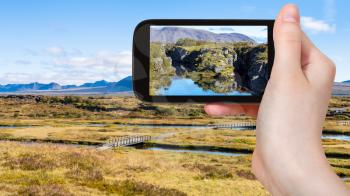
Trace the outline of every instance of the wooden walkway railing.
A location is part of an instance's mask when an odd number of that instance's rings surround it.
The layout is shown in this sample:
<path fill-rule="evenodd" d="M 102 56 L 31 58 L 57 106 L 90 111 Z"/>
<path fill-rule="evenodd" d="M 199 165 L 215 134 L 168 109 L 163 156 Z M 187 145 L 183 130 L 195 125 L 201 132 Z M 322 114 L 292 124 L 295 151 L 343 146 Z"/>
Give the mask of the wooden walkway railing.
<path fill-rule="evenodd" d="M 337 125 L 346 126 L 350 125 L 350 121 L 337 121 Z"/>
<path fill-rule="evenodd" d="M 111 148 L 116 147 L 128 146 L 137 144 L 142 143 L 146 141 L 151 140 L 152 137 L 147 135 L 142 135 L 144 136 L 129 136 L 119 137 L 108 140 L 108 142 L 97 149 L 103 150 Z"/>
<path fill-rule="evenodd" d="M 217 128 L 235 128 L 235 127 L 239 128 L 244 127 L 242 128 L 247 127 L 255 127 L 256 125 L 256 123 L 254 122 L 236 122 L 238 123 L 228 124 L 217 125 L 213 125 L 210 127 Z"/>

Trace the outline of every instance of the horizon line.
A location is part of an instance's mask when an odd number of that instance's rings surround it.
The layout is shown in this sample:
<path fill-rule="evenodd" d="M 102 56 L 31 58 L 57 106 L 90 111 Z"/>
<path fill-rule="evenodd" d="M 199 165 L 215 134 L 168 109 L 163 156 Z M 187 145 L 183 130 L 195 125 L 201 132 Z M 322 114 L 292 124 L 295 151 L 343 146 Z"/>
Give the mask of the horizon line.
<path fill-rule="evenodd" d="M 44 82 L 40 82 L 36 81 L 24 83 L 25 82 L 15 83 L 9 83 L 1 84 L 0 82 L 0 86 L 13 85 L 18 85 L 35 84 L 35 83 L 42 84 L 50 84 L 54 83 L 59 85 L 62 86 L 68 86 L 72 85 L 79 86 L 89 83 L 94 83 L 102 81 L 105 81 L 110 83 L 114 82 L 118 82 L 128 77 L 132 77 L 132 75 L 127 75 L 129 76 L 124 77 L 119 80 L 115 81 L 109 81 L 105 79 L 99 80 L 97 80 L 89 82 L 88 81 L 81 84 L 61 84 L 57 82 L 54 81 L 46 83 Z"/>

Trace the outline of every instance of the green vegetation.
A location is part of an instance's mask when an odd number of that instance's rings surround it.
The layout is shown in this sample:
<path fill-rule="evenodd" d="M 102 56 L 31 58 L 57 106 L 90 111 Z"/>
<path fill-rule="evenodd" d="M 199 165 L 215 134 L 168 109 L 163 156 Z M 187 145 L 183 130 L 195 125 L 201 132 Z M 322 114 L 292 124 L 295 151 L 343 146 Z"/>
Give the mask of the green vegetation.
<path fill-rule="evenodd" d="M 186 38 L 180 38 L 180 40 L 179 38 L 175 44 L 177 46 L 199 46 L 210 43 L 211 42 L 201 41 L 197 41 L 192 39 Z"/>
<path fill-rule="evenodd" d="M 340 97 L 333 97 L 330 101 L 330 106 L 328 107 L 333 108 L 337 108 L 350 107 L 350 97 L 338 96 Z"/>
<path fill-rule="evenodd" d="M 162 45 L 158 43 L 151 43 L 150 48 L 150 95 L 154 95 L 156 90 L 160 88 L 161 87 L 165 87 L 170 85 L 171 83 L 171 77 L 175 75 L 175 70 L 172 66 L 171 63 L 171 59 L 168 58 L 165 54 L 164 47 L 160 46 Z"/>
<path fill-rule="evenodd" d="M 173 78 L 188 78 L 194 81 L 197 85 L 205 90 L 211 90 L 217 93 L 227 93 L 235 91 L 245 92 L 249 90 L 249 82 L 253 77 L 258 78 L 261 71 L 260 65 L 266 68 L 267 60 L 267 45 L 255 45 L 249 42 L 221 42 L 199 41 L 183 38 L 178 40 L 175 44 L 151 43 L 150 67 L 150 87 L 151 95 L 156 95 L 156 91 L 162 88 L 166 88 L 170 86 Z M 250 69 L 255 66 L 260 68 Z"/>

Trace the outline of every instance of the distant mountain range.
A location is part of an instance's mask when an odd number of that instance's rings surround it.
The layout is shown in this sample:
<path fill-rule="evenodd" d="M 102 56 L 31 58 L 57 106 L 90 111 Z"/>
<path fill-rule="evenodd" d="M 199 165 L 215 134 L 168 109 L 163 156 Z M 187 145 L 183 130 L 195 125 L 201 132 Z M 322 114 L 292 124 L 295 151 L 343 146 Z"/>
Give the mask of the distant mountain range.
<path fill-rule="evenodd" d="M 92 83 L 85 83 L 79 86 L 75 85 L 60 85 L 54 82 L 47 84 L 38 83 L 20 84 L 14 84 L 0 85 L 0 94 L 36 94 L 59 95 L 82 95 L 86 94 L 90 95 L 111 94 L 132 95 L 133 93 L 132 80 L 132 76 L 129 76 L 122 79 L 117 82 L 110 82 L 103 80 Z M 340 96 L 350 96 L 350 80 L 340 82 L 335 82 L 333 88 L 333 95 Z"/>
<path fill-rule="evenodd" d="M 14 84 L 0 85 L 0 93 L 7 94 L 13 94 L 11 93 L 18 94 L 103 94 L 126 93 L 132 91 L 132 76 L 127 76 L 129 77 L 124 78 L 117 82 L 108 82 L 104 80 L 93 82 L 95 83 L 85 83 L 79 86 L 75 85 L 61 85 L 53 82 L 48 84 L 44 84 L 36 82 L 27 84 Z"/>
<path fill-rule="evenodd" d="M 150 39 L 151 42 L 174 43 L 179 39 L 182 38 L 189 38 L 195 40 L 207 41 L 220 42 L 233 42 L 246 41 L 255 43 L 255 40 L 243 34 L 237 33 L 218 33 L 220 34 L 215 33 L 205 30 L 186 28 L 180 27 L 164 27 L 159 29 L 157 28 L 151 28 Z"/>
<path fill-rule="evenodd" d="M 350 80 L 346 80 L 348 81 L 339 82 L 335 82 L 333 86 L 333 90 L 332 94 L 338 96 L 350 96 Z"/>

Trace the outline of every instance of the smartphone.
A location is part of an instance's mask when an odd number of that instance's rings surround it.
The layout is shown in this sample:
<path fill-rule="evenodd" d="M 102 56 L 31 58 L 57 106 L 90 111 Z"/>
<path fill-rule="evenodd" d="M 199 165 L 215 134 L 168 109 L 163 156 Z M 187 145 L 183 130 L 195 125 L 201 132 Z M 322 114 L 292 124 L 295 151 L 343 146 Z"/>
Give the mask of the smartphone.
<path fill-rule="evenodd" d="M 188 102 L 201 103 L 220 102 L 243 103 L 256 103 L 260 102 L 270 75 L 274 57 L 273 34 L 274 20 L 222 20 L 212 19 L 208 20 L 180 19 L 154 19 L 143 21 L 136 26 L 133 37 L 133 85 L 134 93 L 141 101 L 152 102 L 183 103 Z"/>

